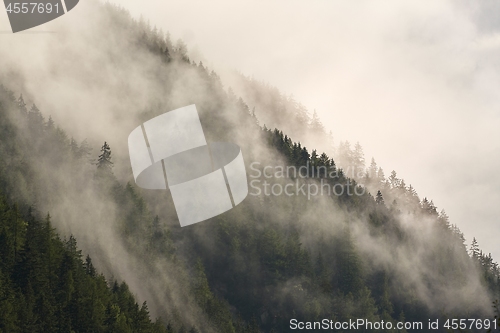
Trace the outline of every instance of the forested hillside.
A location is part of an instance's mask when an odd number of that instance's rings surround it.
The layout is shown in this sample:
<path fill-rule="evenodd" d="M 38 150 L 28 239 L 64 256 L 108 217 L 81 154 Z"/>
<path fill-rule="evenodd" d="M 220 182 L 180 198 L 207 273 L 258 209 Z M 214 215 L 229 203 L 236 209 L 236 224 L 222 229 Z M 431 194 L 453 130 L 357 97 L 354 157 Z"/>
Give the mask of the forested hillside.
<path fill-rule="evenodd" d="M 361 146 L 342 143 L 337 155 L 301 144 L 295 137 L 327 136 L 318 118 L 278 94 L 258 105 L 259 95 L 250 100 L 238 97 L 213 71 L 191 61 L 184 42 L 175 42 L 143 21 L 134 21 L 127 12 L 112 5 L 92 2 L 93 7 L 81 7 L 89 21 L 50 41 L 46 52 L 75 55 L 71 60 L 58 62 L 58 54 L 43 59 L 50 70 L 41 85 L 21 66 L 4 59 L 0 95 L 0 249 L 3 258 L 0 275 L 0 331 L 11 332 L 288 332 L 291 318 L 303 321 L 365 319 L 373 321 L 422 321 L 452 318 L 494 318 L 493 302 L 500 297 L 499 270 L 490 255 L 483 254 L 475 241 L 468 250 L 462 233 L 430 199 L 422 198 L 394 172 L 387 178 L 374 161 L 366 168 Z M 235 209 L 204 222 L 181 229 L 169 191 L 143 191 L 134 184 L 126 145 L 128 133 L 140 123 L 161 113 L 195 103 L 208 141 L 222 140 L 237 143 L 243 150 L 250 186 L 250 195 Z M 266 181 L 278 186 L 327 186 L 340 192 L 334 195 L 275 194 L 261 186 Z M 66 94 L 59 100 L 50 93 L 53 79 Z M 282 176 L 285 167 L 305 168 L 305 174 Z M 80 102 L 65 108 L 70 97 Z M 265 104 L 269 114 L 258 116 Z"/>
<path fill-rule="evenodd" d="M 107 281 L 104 276 L 96 271 L 89 256 L 84 259 L 73 235 L 62 241 L 51 225 L 51 218 L 49 213 L 44 220 L 39 220 L 29 212 L 23 217 L 16 205 L 10 206 L 2 196 L 0 202 L 0 241 L 2 261 L 0 272 L 0 331 L 6 332 L 169 332 L 161 321 L 151 322 L 145 301 L 141 306 L 137 303 L 125 282 Z"/>

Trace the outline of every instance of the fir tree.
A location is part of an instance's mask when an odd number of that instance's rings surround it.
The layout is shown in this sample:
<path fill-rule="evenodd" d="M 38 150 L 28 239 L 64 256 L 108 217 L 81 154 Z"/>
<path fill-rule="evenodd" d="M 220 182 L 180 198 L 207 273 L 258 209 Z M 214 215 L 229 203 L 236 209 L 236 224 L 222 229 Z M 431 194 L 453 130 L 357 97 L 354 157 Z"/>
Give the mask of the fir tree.
<path fill-rule="evenodd" d="M 380 190 L 378 190 L 376 196 L 375 200 L 378 205 L 384 205 L 384 200 L 382 194 Z"/>
<path fill-rule="evenodd" d="M 20 96 L 18 99 L 18 107 L 22 114 L 25 115 L 27 114 L 27 109 L 26 104 L 23 98 L 23 96 L 21 93 Z"/>
<path fill-rule="evenodd" d="M 111 155 L 112 153 L 110 147 L 107 143 L 108 142 L 104 142 L 103 146 L 101 148 L 101 153 L 98 158 L 97 165 L 98 170 L 106 171 L 107 172 L 111 172 L 113 166 L 113 162 L 111 160 Z"/>

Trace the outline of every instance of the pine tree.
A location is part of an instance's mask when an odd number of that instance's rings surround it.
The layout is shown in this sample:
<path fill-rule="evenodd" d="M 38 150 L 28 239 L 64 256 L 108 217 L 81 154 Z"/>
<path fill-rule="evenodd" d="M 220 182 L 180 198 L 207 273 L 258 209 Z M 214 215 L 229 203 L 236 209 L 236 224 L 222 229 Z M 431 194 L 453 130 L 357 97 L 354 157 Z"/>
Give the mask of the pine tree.
<path fill-rule="evenodd" d="M 378 168 L 374 158 L 372 157 L 369 169 L 368 170 L 368 175 L 370 179 L 377 179 L 377 174 Z"/>
<path fill-rule="evenodd" d="M 175 50 L 181 57 L 182 58 L 186 58 L 188 50 L 187 51 L 187 46 L 182 39 L 178 39 L 175 46 Z"/>
<path fill-rule="evenodd" d="M 396 171 L 393 170 L 391 173 L 391 174 L 388 179 L 389 184 L 391 188 L 398 188 L 400 183 L 400 179 L 396 177 L 398 176 L 397 175 Z"/>
<path fill-rule="evenodd" d="M 22 114 L 25 115 L 27 114 L 27 110 L 26 103 L 24 101 L 22 93 L 18 99 L 18 107 Z"/>
<path fill-rule="evenodd" d="M 345 172 L 350 175 L 352 171 L 348 169 L 352 167 L 352 157 L 353 153 L 351 149 L 349 141 L 346 141 L 342 142 L 342 140 L 339 144 L 338 151 L 338 157 L 337 155 L 338 164 L 344 171 Z"/>
<path fill-rule="evenodd" d="M 196 264 L 196 274 L 194 282 L 193 289 L 195 299 L 199 305 L 202 309 L 206 310 L 213 296 L 210 289 L 205 272 L 204 266 L 199 258 Z"/>
<path fill-rule="evenodd" d="M 380 190 L 378 190 L 376 195 L 376 199 L 375 200 L 378 205 L 384 205 L 384 200 L 382 194 Z"/>
<path fill-rule="evenodd" d="M 355 177 L 357 179 L 361 178 L 364 172 L 365 166 L 365 161 L 363 149 L 359 142 L 356 142 L 353 153 L 352 154 L 352 164 Z"/>
<path fill-rule="evenodd" d="M 469 253 L 471 257 L 477 260 L 479 260 L 480 255 L 480 251 L 479 248 L 478 243 L 475 237 L 474 237 L 471 244 L 470 248 Z"/>
<path fill-rule="evenodd" d="M 76 141 L 75 141 L 73 137 L 71 137 L 70 142 L 70 150 L 74 157 L 76 158 L 80 157 L 78 155 L 78 145 Z"/>
<path fill-rule="evenodd" d="M 443 208 L 439 214 L 438 221 L 442 227 L 443 226 L 445 229 L 449 229 L 450 227 L 450 225 L 449 218 L 444 209 Z"/>
<path fill-rule="evenodd" d="M 55 126 L 54 122 L 51 116 L 49 116 L 49 118 L 46 124 L 46 127 L 47 131 L 51 131 L 54 130 Z"/>
<path fill-rule="evenodd" d="M 33 104 L 28 113 L 28 122 L 30 129 L 31 133 L 30 134 L 35 138 L 40 138 L 42 134 L 44 125 L 44 118 L 37 106 Z"/>
<path fill-rule="evenodd" d="M 385 187 L 386 183 L 385 174 L 382 168 L 380 167 L 379 166 L 377 173 L 378 182 L 381 186 Z"/>
<path fill-rule="evenodd" d="M 422 201 L 421 206 L 424 212 L 431 215 L 438 216 L 437 209 L 432 200 L 430 201 L 426 198 L 425 197 Z"/>
<path fill-rule="evenodd" d="M 94 162 L 92 161 L 95 161 L 91 158 L 92 150 L 93 150 L 90 146 L 86 138 L 80 144 L 79 148 L 78 149 L 77 157 L 82 159 L 88 162 L 93 164 Z"/>
<path fill-rule="evenodd" d="M 317 114 L 316 110 L 314 110 L 310 126 L 311 129 L 315 134 L 320 135 L 324 134 L 324 127 L 319 118 Z"/>
<path fill-rule="evenodd" d="M 350 231 L 350 227 L 346 226 L 344 230 L 342 239 L 340 241 L 339 258 L 339 264 L 338 281 L 339 287 L 345 294 L 350 293 L 356 293 L 360 291 L 363 284 L 362 277 L 362 272 L 361 262 L 359 257 Z"/>
<path fill-rule="evenodd" d="M 106 143 L 108 142 L 104 142 L 103 146 L 101 148 L 101 153 L 98 158 L 97 165 L 98 170 L 106 171 L 107 172 L 111 173 L 111 170 L 113 166 L 113 164 L 111 160 L 111 151 L 110 146 Z"/>

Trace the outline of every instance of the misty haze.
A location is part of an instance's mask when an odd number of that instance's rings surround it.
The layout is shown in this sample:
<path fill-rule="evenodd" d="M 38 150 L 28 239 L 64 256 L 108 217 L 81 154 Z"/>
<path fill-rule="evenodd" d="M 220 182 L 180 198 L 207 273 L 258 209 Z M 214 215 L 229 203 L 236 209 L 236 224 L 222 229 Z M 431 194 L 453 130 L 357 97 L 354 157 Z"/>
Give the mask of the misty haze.
<path fill-rule="evenodd" d="M 358 322 L 354 331 L 367 332 L 499 332 L 500 269 L 498 265 L 499 159 L 500 8 L 495 2 L 373 3 L 282 1 L 271 2 L 123 1 L 119 4 L 86 0 L 56 20 L 13 34 L 6 12 L 0 11 L 0 324 L 0 332 L 235 332 L 353 331 L 343 324 Z M 129 134 L 139 132 L 146 159 L 156 162 L 146 123 L 170 111 L 195 104 L 201 125 L 205 142 L 179 166 L 162 159 L 156 165 L 162 186 L 142 186 L 131 164 Z M 224 193 L 191 193 L 182 200 L 192 200 L 192 213 L 226 200 L 227 207 L 205 220 L 183 225 L 173 183 L 168 185 L 168 169 L 184 174 L 183 182 L 218 173 Z M 228 165 L 234 160 L 244 161 L 249 195 L 235 185 L 235 174 Z M 213 160 L 220 143 L 228 143 L 238 151 L 222 163 Z"/>

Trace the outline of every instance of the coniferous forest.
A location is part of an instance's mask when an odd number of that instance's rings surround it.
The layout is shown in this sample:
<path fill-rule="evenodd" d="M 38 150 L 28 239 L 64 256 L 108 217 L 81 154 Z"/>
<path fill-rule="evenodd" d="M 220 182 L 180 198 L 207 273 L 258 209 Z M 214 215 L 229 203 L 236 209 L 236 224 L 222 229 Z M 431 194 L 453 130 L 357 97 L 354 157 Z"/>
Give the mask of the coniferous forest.
<path fill-rule="evenodd" d="M 429 319 L 443 322 L 455 318 L 498 319 L 496 303 L 500 296 L 500 269 L 490 254 L 483 253 L 472 235 L 465 235 L 431 199 L 419 196 L 416 190 L 394 171 L 385 173 L 372 157 L 367 161 L 360 143 L 333 142 L 315 112 L 311 115 L 300 103 L 280 93 L 278 89 L 241 75 L 235 88 L 225 85 L 216 72 L 190 59 L 187 45 L 141 20 L 134 20 L 127 11 L 114 5 L 95 2 L 81 10 L 94 20 L 71 31 L 75 38 L 53 37 L 57 52 L 73 55 L 69 60 L 47 64 L 53 76 L 44 78 L 46 85 L 51 79 L 81 99 L 66 109 L 69 118 L 51 116 L 58 95 L 46 96 L 42 83 L 37 93 L 29 75 L 19 70 L 2 70 L 0 93 L 0 313 L 0 332 L 134 332 L 220 332 L 227 333 L 289 332 L 292 318 L 300 322 L 365 320 L 375 322 L 423 322 L 425 329 Z M 283 166 L 306 167 L 307 176 L 273 177 L 274 184 L 328 184 L 329 188 L 343 189 L 342 194 L 320 196 L 256 194 L 253 187 L 245 201 L 232 210 L 204 222 L 181 229 L 169 191 L 143 190 L 134 184 L 125 138 L 137 125 L 161 113 L 195 103 L 208 141 L 231 141 L 241 146 L 250 181 L 260 184 L 271 180 L 254 166 L 272 166 L 275 171 Z M 387 329 L 380 332 L 410 332 L 419 330 Z M 469 327 L 461 332 L 487 331 Z M 79 52 L 82 45 L 91 51 Z"/>

